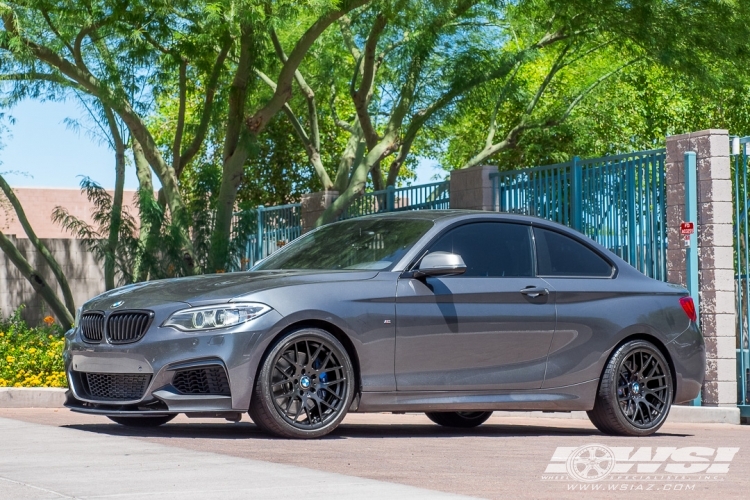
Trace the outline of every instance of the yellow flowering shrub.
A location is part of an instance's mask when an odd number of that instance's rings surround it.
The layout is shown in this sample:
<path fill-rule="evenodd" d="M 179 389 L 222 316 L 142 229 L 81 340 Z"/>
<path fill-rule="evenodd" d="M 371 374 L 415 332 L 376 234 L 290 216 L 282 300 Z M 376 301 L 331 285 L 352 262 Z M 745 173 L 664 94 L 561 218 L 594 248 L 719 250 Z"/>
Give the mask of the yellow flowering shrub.
<path fill-rule="evenodd" d="M 40 327 L 30 327 L 20 318 L 20 309 L 15 312 L 11 318 L 5 319 L 0 318 L 0 387 L 67 387 L 62 354 L 64 344 L 63 331 L 56 323 L 45 321 Z"/>

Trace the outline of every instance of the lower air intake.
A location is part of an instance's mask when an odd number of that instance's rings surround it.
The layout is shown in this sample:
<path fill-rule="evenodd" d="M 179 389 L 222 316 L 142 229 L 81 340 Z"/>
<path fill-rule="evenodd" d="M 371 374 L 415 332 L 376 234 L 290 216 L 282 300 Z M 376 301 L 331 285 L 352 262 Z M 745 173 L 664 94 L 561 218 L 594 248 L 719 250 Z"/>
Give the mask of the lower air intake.
<path fill-rule="evenodd" d="M 225 369 L 220 366 L 210 366 L 204 367 L 177 371 L 174 376 L 172 384 L 180 393 L 189 394 L 230 395 L 229 384 Z"/>
<path fill-rule="evenodd" d="M 120 374 L 98 373 L 82 373 L 82 379 L 87 387 L 87 391 L 92 399 L 112 401 L 119 401 L 138 400 L 142 398 L 148 386 L 151 376 L 150 374 Z"/>

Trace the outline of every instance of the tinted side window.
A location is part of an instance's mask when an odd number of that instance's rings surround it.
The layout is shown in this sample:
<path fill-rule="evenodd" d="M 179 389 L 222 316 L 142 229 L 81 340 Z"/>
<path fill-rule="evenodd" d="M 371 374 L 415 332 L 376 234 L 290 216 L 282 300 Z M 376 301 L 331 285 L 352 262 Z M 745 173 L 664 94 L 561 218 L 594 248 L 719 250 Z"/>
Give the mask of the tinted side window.
<path fill-rule="evenodd" d="M 436 241 L 430 248 L 430 252 L 442 251 L 454 253 L 460 255 L 467 266 L 467 271 L 461 276 L 474 277 L 525 277 L 532 276 L 532 253 L 529 226 L 516 224 L 489 222 L 483 222 L 463 225 L 450 230 Z"/>
<path fill-rule="evenodd" d="M 595 252 L 577 241 L 559 233 L 539 228 L 534 228 L 534 233 L 537 256 L 537 274 L 541 276 L 575 276 L 608 277 L 612 275 L 612 266 Z"/>

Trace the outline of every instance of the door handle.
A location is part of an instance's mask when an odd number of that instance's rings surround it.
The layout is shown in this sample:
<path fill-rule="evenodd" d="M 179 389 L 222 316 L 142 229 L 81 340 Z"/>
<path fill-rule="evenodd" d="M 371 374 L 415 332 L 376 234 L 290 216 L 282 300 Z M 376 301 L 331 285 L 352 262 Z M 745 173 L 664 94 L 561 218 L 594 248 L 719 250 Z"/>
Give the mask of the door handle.
<path fill-rule="evenodd" d="M 519 292 L 531 298 L 536 298 L 540 296 L 544 296 L 549 294 L 549 290 L 545 288 L 541 287 L 528 287 L 521 290 Z"/>

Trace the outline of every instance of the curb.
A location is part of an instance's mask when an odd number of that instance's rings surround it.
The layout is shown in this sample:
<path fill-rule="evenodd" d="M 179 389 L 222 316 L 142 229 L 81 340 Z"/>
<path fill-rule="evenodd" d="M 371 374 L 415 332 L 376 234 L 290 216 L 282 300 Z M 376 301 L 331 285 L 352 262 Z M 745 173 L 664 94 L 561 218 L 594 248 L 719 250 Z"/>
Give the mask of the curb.
<path fill-rule="evenodd" d="M 667 422 L 670 423 L 705 423 L 709 424 L 716 423 L 740 425 L 740 410 L 736 407 L 710 407 L 678 406 L 676 405 L 671 407 Z M 564 419 L 578 419 L 589 420 L 585 411 L 574 411 L 566 413 L 557 412 L 549 413 L 538 411 L 521 412 L 511 411 L 495 411 L 493 417 L 551 418 Z"/>
<path fill-rule="evenodd" d="M 62 408 L 65 400 L 65 388 L 24 388 L 4 387 L 0 389 L 0 408 Z"/>
<path fill-rule="evenodd" d="M 0 388 L 0 408 L 62 408 L 65 400 L 65 388 Z M 668 419 L 669 423 L 718 423 L 740 425 L 740 410 L 736 407 L 710 407 L 672 406 Z M 564 413 L 560 412 L 549 413 L 540 411 L 495 411 L 492 417 L 575 419 L 589 420 L 585 411 L 576 411 Z"/>

